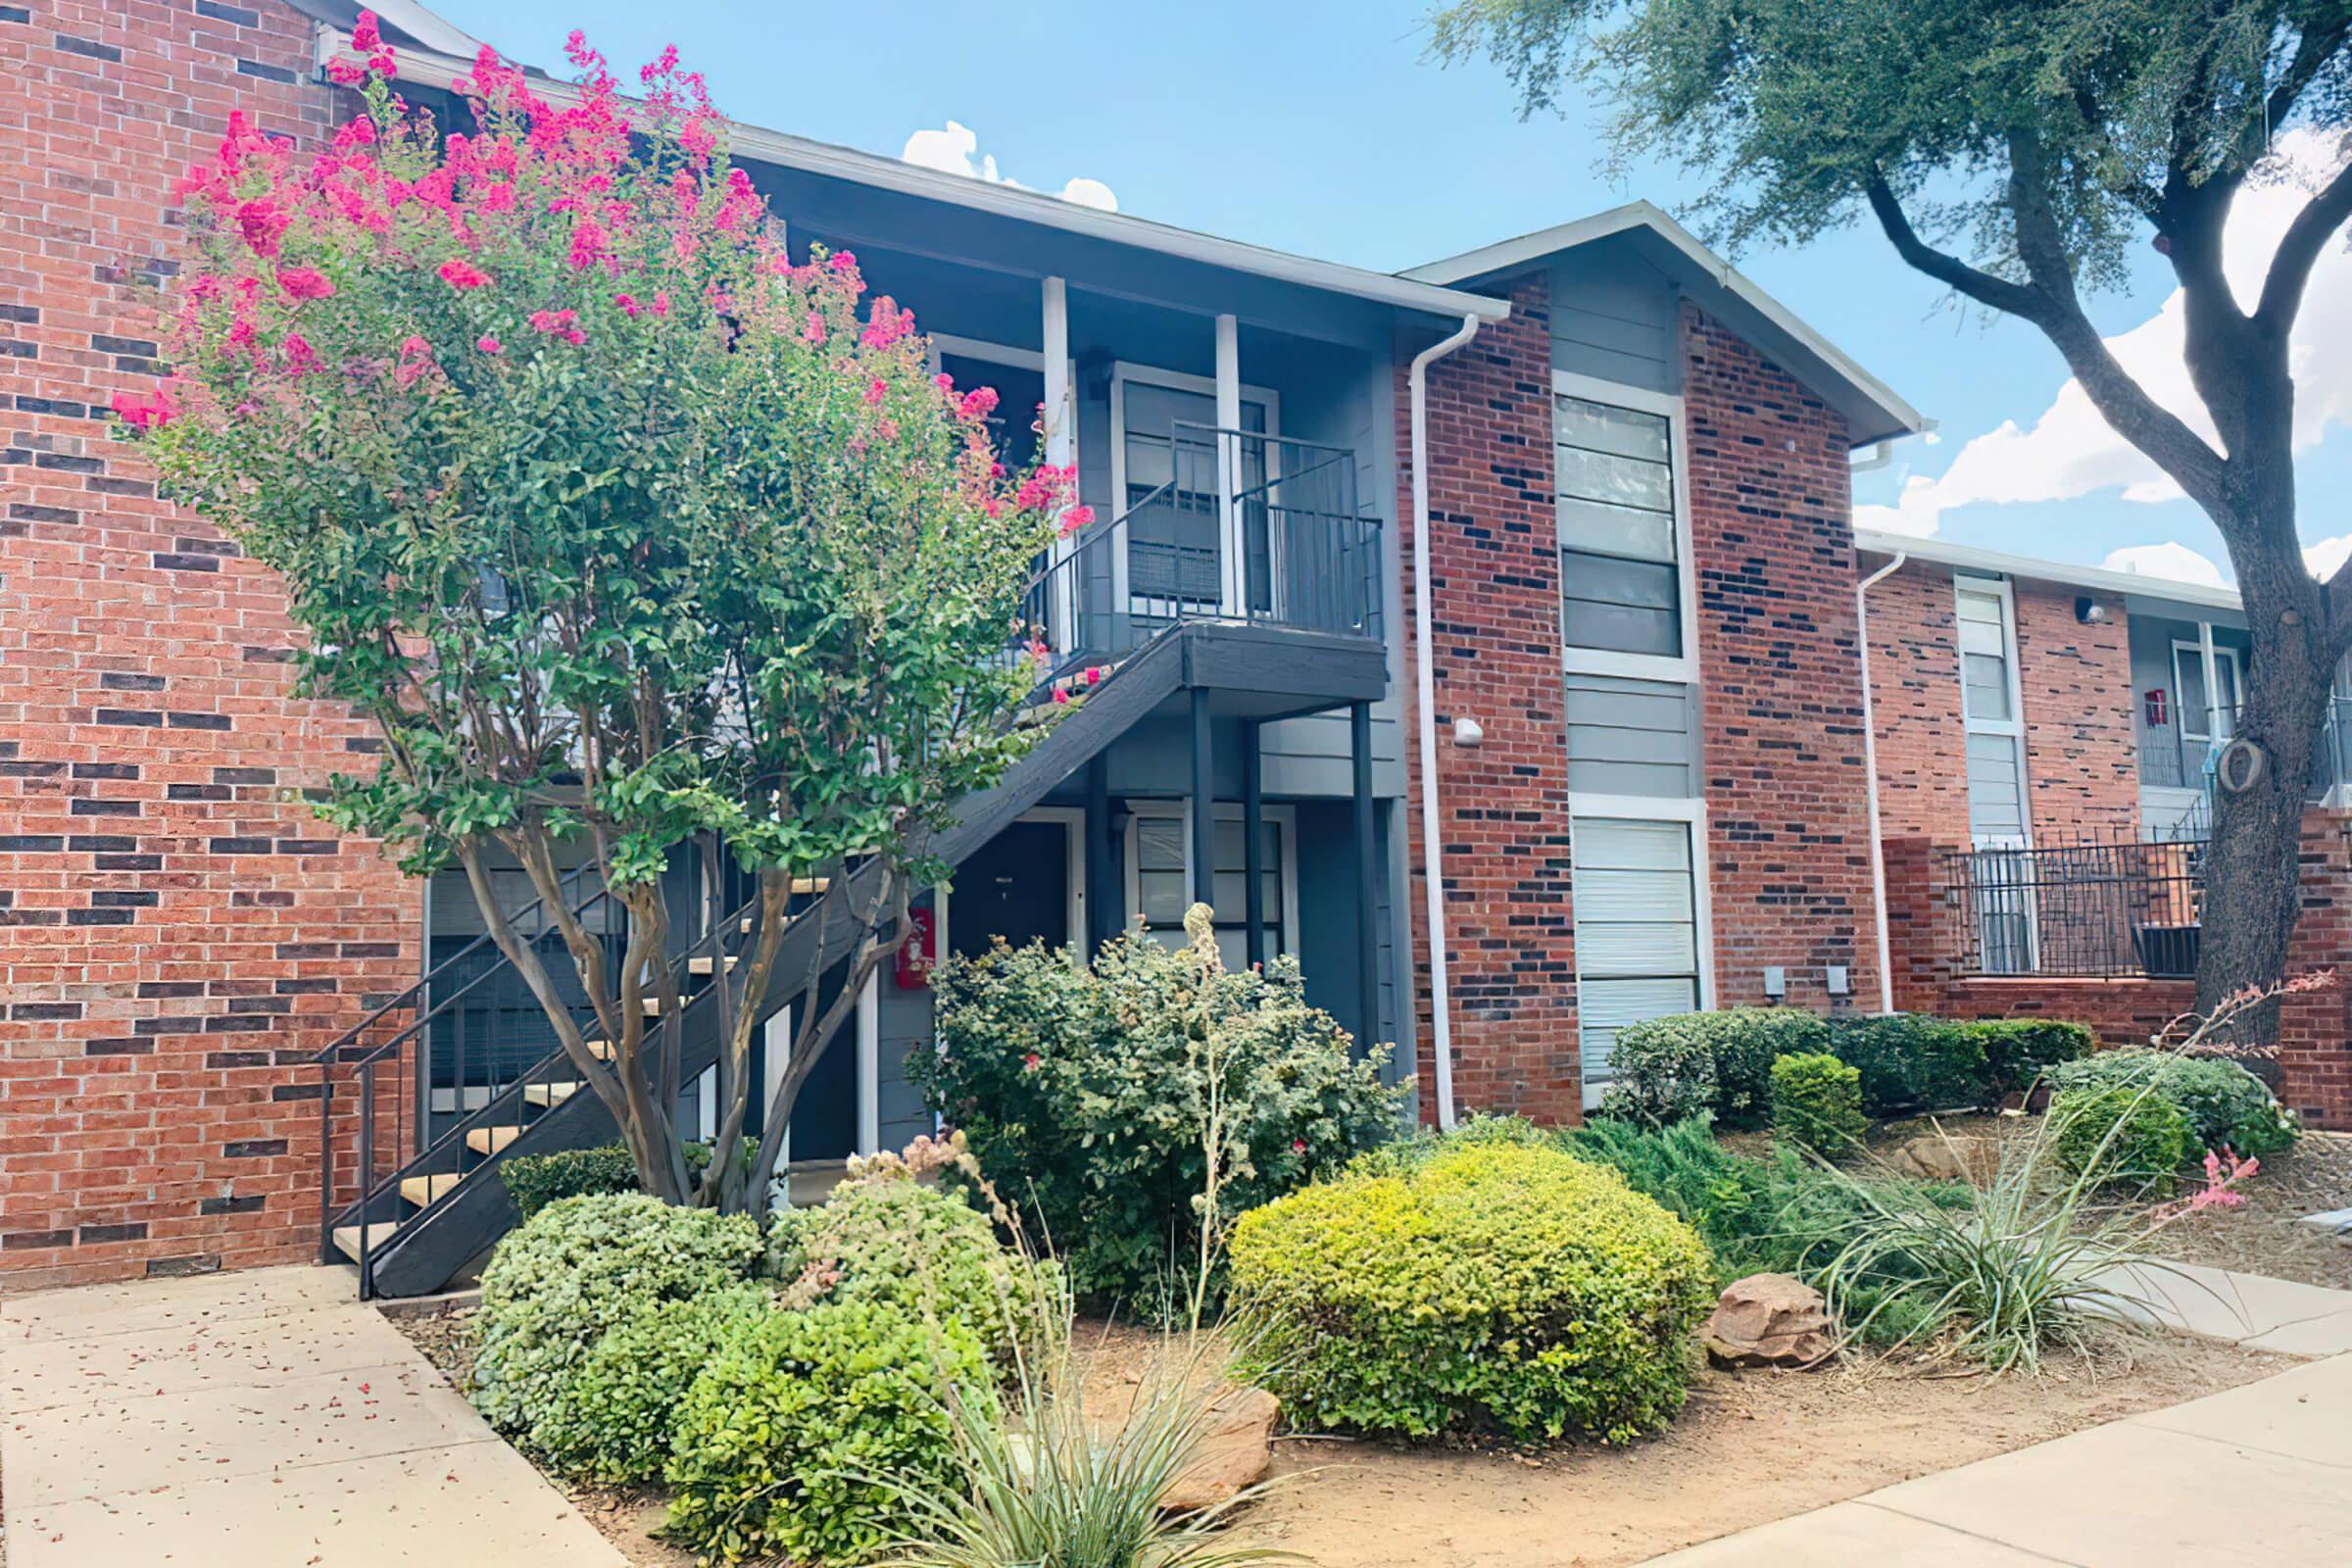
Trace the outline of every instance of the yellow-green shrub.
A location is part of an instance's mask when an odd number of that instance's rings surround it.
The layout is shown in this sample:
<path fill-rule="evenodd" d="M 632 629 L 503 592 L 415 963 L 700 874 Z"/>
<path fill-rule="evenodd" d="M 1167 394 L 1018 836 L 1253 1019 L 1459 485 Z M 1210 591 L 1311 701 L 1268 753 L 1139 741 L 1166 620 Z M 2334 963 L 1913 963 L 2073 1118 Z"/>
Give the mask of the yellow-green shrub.
<path fill-rule="evenodd" d="M 1362 1171 L 1305 1189 L 1242 1216 L 1230 1245 L 1246 1373 L 1262 1381 L 1299 1426 L 1421 1437 L 1488 1422 L 1517 1438 L 1557 1437 L 1572 1428 L 1616 1443 L 1667 1424 L 1685 1400 L 1691 1333 L 1714 1299 L 1711 1257 L 1693 1231 L 1608 1170 L 1551 1149 L 1489 1142 L 1450 1147 L 1402 1171 Z"/>
<path fill-rule="evenodd" d="M 1860 1072 L 1833 1055 L 1818 1053 L 1780 1055 L 1770 1070 L 1773 1119 L 1777 1133 L 1795 1144 L 1826 1153 L 1842 1153 L 1858 1147 L 1869 1127 L 1862 1110 Z"/>

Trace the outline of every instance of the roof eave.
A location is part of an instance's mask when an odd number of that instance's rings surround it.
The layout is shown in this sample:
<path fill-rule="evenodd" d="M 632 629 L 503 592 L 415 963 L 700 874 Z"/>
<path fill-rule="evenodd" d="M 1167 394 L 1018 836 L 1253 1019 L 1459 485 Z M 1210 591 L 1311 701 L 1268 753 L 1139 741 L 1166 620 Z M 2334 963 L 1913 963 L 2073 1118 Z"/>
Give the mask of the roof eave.
<path fill-rule="evenodd" d="M 1641 200 L 1405 270 L 1398 276 L 1446 287 L 1521 269 L 1552 254 L 1638 229 L 1652 232 L 1722 288 L 1801 346 L 1882 417 L 1854 423 L 1848 438 L 1857 447 L 1923 431 L 1930 422 L 1907 401 L 1690 233 L 1654 203 Z"/>
<path fill-rule="evenodd" d="M 1966 570 L 2049 582 L 2119 596 L 2130 595 L 2235 612 L 2243 609 L 2236 590 L 2022 556 L 1939 539 L 1888 533 L 1857 527 L 1852 534 L 1858 552 L 1892 558 L 1897 555 Z"/>
<path fill-rule="evenodd" d="M 991 214 L 1077 235 L 1449 320 L 1475 317 L 1487 322 L 1509 317 L 1509 301 L 1396 275 L 1312 259 L 1065 201 L 1052 195 L 991 183 L 730 120 L 730 147 L 741 156 L 796 171 Z M 400 78 L 445 89 L 472 71 L 474 62 L 423 48 L 410 48 L 400 55 Z M 349 31 L 323 21 L 319 25 L 318 58 L 320 65 L 347 52 Z M 552 78 L 533 82 L 533 90 L 552 101 L 573 101 L 579 94 L 575 85 Z"/>

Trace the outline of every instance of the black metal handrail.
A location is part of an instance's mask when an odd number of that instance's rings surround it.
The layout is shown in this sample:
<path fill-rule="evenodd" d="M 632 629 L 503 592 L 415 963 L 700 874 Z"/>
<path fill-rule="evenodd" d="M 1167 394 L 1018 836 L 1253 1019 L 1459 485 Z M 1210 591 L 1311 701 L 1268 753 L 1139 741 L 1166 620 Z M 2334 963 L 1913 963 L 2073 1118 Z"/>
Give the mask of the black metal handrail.
<path fill-rule="evenodd" d="M 431 1050 L 430 1024 L 473 990 L 514 967 L 511 959 L 504 958 L 455 988 L 389 1039 L 346 1060 L 332 1054 L 362 1030 L 356 1029 L 315 1060 L 321 1068 L 320 1152 L 321 1259 L 331 1261 L 335 1252 L 333 1234 L 338 1214 L 356 1216 L 362 1297 L 372 1296 L 374 1240 L 371 1227 L 374 1210 L 387 1195 L 396 1195 L 404 1172 L 454 1149 L 468 1135 L 472 1122 L 510 1095 L 522 1095 L 532 1086 L 555 1082 L 557 1071 L 567 1069 L 574 1075 L 562 1081 L 577 1082 L 577 1070 L 561 1045 L 538 1058 L 512 1082 L 495 1089 L 478 1112 L 466 1114 L 462 1058 L 456 1080 L 458 1113 L 448 1131 L 412 1154 L 405 1152 L 407 1084 L 397 1098 L 396 1145 L 403 1151 L 380 1181 L 375 1177 L 377 1067 L 388 1059 L 397 1065 L 402 1051 L 414 1042 L 422 1057 Z M 348 1065 L 357 1081 L 360 1125 L 355 1155 L 354 1198 L 339 1210 L 334 1202 L 333 1067 Z M 757 894 L 671 957 L 664 967 L 683 998 L 691 991 L 693 958 L 712 956 L 714 978 L 723 973 L 725 959 L 761 905 Z M 431 980 L 476 950 L 485 937 L 467 946 L 412 990 L 413 994 L 428 993 Z M 582 918 L 611 894 L 602 886 L 571 910 Z M 592 1043 L 602 1038 L 602 1025 L 591 1020 L 584 1032 Z M 396 1007 L 388 1004 L 369 1015 L 368 1023 L 382 1019 Z M 660 1027 L 683 1028 L 683 1019 L 664 1015 Z M 533 901 L 510 920 L 536 910 L 544 901 Z M 810 910 L 805 907 L 788 916 L 787 926 Z"/>
<path fill-rule="evenodd" d="M 1146 489 L 1131 485 L 1108 522 L 1083 529 L 1054 551 L 1023 591 L 1011 656 L 1045 650 L 1049 675 L 1117 661 L 1176 623 L 1218 620 L 1378 639 L 1382 634 L 1381 522 L 1357 508 L 1355 456 L 1349 449 L 1246 431 L 1176 421 L 1167 434 L 1168 476 Z"/>
<path fill-rule="evenodd" d="M 2186 839 L 2159 842 L 2096 839 L 2037 848 L 1983 847 L 1943 855 L 1942 883 L 1947 904 L 1958 911 L 1956 960 L 1962 973 L 1972 975 L 2031 975 L 2086 978 L 2193 976 L 2201 925 L 2205 841 Z"/>

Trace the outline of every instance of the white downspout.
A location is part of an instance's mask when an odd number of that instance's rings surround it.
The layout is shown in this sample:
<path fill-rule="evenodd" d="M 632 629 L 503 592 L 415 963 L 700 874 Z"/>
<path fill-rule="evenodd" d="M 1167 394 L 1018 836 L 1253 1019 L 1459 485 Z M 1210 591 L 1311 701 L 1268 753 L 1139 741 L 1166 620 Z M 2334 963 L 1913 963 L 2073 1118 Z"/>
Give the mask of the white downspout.
<path fill-rule="evenodd" d="M 1870 588 L 1901 567 L 1907 560 L 1907 552 L 1898 551 L 1887 564 L 1859 582 L 1856 589 L 1858 645 L 1860 657 L 1870 862 L 1873 886 L 1881 1013 L 1894 1012 L 1890 944 L 1876 749 L 1867 597 Z"/>
<path fill-rule="evenodd" d="M 1439 1126 L 1449 1130 L 1456 1120 L 1453 1094 L 1442 847 L 1438 790 L 1428 506 L 1426 379 L 1427 366 L 1467 344 L 1479 331 L 1479 317 L 1467 314 L 1457 331 L 1414 356 L 1409 372 L 1411 493 L 1415 585 L 1416 688 L 1426 906 L 1431 969 L 1434 1065 Z"/>

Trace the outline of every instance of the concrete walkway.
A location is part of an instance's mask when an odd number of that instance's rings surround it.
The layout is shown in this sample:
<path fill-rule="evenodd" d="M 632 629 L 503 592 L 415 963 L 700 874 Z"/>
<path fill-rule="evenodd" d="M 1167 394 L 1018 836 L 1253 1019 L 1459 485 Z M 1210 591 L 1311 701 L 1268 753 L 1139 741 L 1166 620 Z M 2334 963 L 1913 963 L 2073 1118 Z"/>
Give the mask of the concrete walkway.
<path fill-rule="evenodd" d="M 2352 1535 L 2352 1294 L 2202 1268 L 2180 1274 L 2151 1270 L 2123 1287 L 2151 1304 L 2164 1327 L 2283 1353 L 2326 1357 L 2256 1383 L 1890 1488 L 1652 1560 L 1657 1568 L 1885 1568 L 1891 1562 L 1931 1562 L 1955 1568 L 2018 1568 L 2061 1563 L 2085 1568 L 2206 1568 L 2215 1562 L 2342 1563 Z"/>
<path fill-rule="evenodd" d="M 159 1564 L 179 1568 L 376 1568 L 399 1564 L 622 1568 L 624 1558 L 526 1462 L 496 1437 L 449 1383 L 375 1309 L 360 1304 L 348 1270 L 298 1267 L 88 1288 L 0 1299 L 0 1505 L 8 1568 Z"/>

